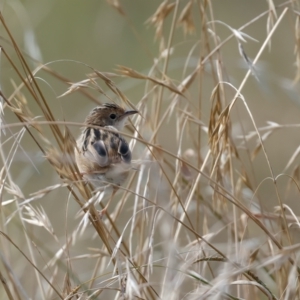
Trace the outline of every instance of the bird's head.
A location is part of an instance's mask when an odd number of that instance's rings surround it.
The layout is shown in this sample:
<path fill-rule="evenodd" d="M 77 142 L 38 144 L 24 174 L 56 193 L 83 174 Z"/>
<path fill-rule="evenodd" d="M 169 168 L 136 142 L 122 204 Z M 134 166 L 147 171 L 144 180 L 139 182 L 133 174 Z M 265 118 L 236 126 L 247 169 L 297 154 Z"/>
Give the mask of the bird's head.
<path fill-rule="evenodd" d="M 125 110 L 121 107 L 115 104 L 110 103 L 106 103 L 101 106 L 95 107 L 90 113 L 87 117 L 85 121 L 86 125 L 101 126 L 101 127 L 108 126 L 112 126 L 119 130 L 122 130 L 128 117 L 131 115 L 138 113 L 138 111 L 134 110 Z"/>

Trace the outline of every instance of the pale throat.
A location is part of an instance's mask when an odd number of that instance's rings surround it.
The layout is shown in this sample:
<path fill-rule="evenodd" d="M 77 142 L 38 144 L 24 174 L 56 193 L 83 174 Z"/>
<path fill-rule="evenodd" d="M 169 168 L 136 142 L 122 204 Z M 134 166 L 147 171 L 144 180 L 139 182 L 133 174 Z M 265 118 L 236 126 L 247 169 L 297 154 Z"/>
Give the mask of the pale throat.
<path fill-rule="evenodd" d="M 113 127 L 114 127 L 119 131 L 121 131 L 124 127 L 126 123 L 127 119 L 125 118 L 124 118 L 120 120 L 115 123 Z"/>

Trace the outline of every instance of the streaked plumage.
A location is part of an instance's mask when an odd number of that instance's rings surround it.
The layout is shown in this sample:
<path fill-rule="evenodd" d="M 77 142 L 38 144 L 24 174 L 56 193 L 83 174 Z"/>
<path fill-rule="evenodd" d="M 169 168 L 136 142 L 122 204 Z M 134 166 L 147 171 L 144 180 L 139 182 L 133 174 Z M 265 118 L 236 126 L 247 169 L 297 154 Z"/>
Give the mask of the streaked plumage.
<path fill-rule="evenodd" d="M 79 171 L 83 174 L 83 178 L 91 183 L 96 187 L 102 187 L 110 183 L 119 186 L 123 184 L 127 177 L 131 162 L 131 153 L 128 144 L 118 131 L 122 129 L 128 116 L 138 112 L 134 110 L 130 110 L 126 111 L 117 105 L 108 103 L 101 106 L 94 108 L 87 117 L 85 121 L 85 126 L 81 135 L 77 141 L 77 146 L 75 150 L 75 157 Z"/>

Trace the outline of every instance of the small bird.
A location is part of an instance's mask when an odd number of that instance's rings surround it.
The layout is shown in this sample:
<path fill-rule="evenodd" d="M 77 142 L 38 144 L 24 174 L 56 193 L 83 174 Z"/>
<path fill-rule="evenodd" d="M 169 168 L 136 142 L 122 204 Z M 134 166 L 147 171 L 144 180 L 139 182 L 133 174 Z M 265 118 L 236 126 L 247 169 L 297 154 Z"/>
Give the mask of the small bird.
<path fill-rule="evenodd" d="M 75 148 L 75 158 L 78 168 L 84 179 L 92 184 L 96 188 L 105 186 L 109 184 L 113 184 L 113 192 L 105 208 L 100 212 L 100 216 L 106 213 L 109 205 L 120 185 L 126 180 L 131 164 L 131 152 L 125 139 L 119 134 L 119 130 L 122 130 L 128 117 L 139 112 L 135 110 L 125 110 L 121 107 L 115 104 L 110 103 L 106 103 L 101 106 L 94 108 L 86 118 L 84 128 L 81 135 L 77 141 L 77 145 Z"/>

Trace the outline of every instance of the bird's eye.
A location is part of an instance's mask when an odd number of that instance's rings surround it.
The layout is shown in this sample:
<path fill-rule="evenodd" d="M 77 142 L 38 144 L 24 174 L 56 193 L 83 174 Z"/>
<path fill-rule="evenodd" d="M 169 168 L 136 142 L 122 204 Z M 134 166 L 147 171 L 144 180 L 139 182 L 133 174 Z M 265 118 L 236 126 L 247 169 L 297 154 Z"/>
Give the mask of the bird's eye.
<path fill-rule="evenodd" d="M 112 119 L 116 119 L 116 114 L 110 114 L 110 118 Z"/>

